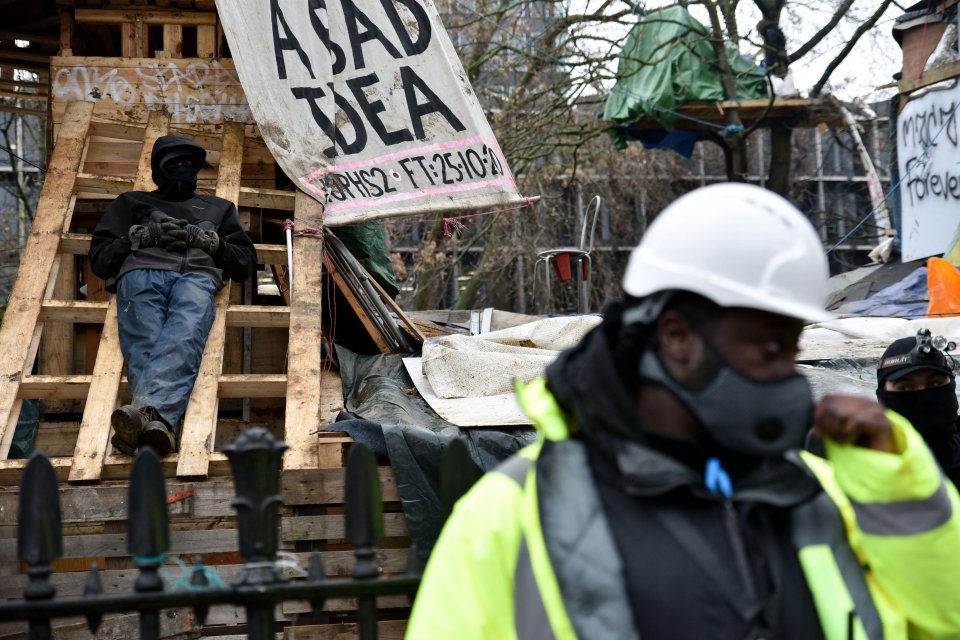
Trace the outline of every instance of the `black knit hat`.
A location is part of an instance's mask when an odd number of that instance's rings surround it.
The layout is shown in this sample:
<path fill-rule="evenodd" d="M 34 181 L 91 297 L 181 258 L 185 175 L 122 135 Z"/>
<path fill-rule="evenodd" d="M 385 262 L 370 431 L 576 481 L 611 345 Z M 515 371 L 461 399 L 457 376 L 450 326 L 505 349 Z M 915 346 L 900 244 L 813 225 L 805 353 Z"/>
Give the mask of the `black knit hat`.
<path fill-rule="evenodd" d="M 931 345 L 925 353 L 922 349 L 917 337 L 909 337 L 896 340 L 890 344 L 879 360 L 877 373 L 878 387 L 881 387 L 886 380 L 898 380 L 915 371 L 926 369 L 930 369 L 941 372 L 954 379 L 953 359 Z"/>

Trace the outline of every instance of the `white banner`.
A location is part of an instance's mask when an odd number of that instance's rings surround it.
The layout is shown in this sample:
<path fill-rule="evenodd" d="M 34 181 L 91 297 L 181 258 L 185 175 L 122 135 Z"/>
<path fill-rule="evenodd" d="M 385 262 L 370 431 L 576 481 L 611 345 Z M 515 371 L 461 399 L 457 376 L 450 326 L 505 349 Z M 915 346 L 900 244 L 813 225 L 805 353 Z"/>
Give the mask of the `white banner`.
<path fill-rule="evenodd" d="M 960 221 L 960 141 L 958 137 L 957 110 L 960 105 L 960 84 L 954 82 L 954 86 L 933 90 L 907 103 L 897 119 L 897 152 L 901 180 L 900 195 L 902 214 L 902 246 L 903 260 L 907 261 L 945 253 Z"/>
<path fill-rule="evenodd" d="M 217 7 L 250 108 L 274 157 L 293 182 L 325 204 L 324 224 L 335 225 L 395 215 L 508 205 L 522 202 L 506 162 L 431 0 L 217 0 Z"/>

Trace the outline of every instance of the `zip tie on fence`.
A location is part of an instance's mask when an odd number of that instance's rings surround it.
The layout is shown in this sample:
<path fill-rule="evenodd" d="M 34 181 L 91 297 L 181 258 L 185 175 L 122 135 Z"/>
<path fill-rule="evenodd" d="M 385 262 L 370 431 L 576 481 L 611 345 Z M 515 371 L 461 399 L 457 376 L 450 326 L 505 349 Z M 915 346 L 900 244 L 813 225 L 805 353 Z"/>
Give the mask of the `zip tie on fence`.
<path fill-rule="evenodd" d="M 323 237 L 323 228 L 305 227 L 299 230 L 295 229 L 294 221 L 286 218 L 282 223 L 283 230 L 292 230 L 294 236 L 299 237 Z"/>
<path fill-rule="evenodd" d="M 443 218 L 444 228 L 444 236 L 451 237 L 455 234 L 459 234 L 461 230 L 466 227 L 460 220 L 503 213 L 522 209 L 531 206 L 534 202 L 533 198 L 525 197 L 523 204 L 513 207 L 497 209 L 494 210 Z"/>
<path fill-rule="evenodd" d="M 170 590 L 175 591 L 182 590 L 195 592 L 199 592 L 222 588 L 225 586 L 214 568 L 199 562 L 194 567 L 190 567 L 177 556 L 170 556 L 166 558 L 172 560 L 177 564 L 181 571 L 179 576 L 173 579 L 163 564 L 160 569 L 161 576 L 171 585 Z M 199 585 L 191 583 L 191 577 L 197 568 L 201 569 L 208 583 Z"/>

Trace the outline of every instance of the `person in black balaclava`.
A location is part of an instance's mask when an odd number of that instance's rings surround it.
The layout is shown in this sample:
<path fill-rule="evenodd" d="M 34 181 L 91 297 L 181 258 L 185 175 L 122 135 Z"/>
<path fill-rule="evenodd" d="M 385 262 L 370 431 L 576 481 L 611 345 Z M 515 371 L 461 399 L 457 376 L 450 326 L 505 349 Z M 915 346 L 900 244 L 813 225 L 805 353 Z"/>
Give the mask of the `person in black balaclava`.
<path fill-rule="evenodd" d="M 241 282 L 247 278 L 255 261 L 254 245 L 240 226 L 236 205 L 222 198 L 195 193 L 198 174 L 207 156 L 204 149 L 187 137 L 170 135 L 157 139 L 151 156 L 152 176 L 157 188 L 153 192 L 134 191 L 121 194 L 110 206 L 94 230 L 89 257 L 94 274 L 106 280 L 107 290 L 117 294 L 119 337 L 133 402 L 117 409 L 110 418 L 115 433 L 111 440 L 114 449 L 131 456 L 141 446 L 149 446 L 162 456 L 175 450 L 182 419 L 195 381 L 215 309 L 214 295 L 223 285 L 225 277 Z"/>
<path fill-rule="evenodd" d="M 898 339 L 888 346 L 878 363 L 877 380 L 877 397 L 883 405 L 907 418 L 925 440 L 944 472 L 956 485 L 960 486 L 960 432 L 958 428 L 958 400 L 956 394 L 955 367 L 953 359 L 935 346 L 936 338 L 932 338 L 929 330 L 922 330 L 914 337 Z"/>

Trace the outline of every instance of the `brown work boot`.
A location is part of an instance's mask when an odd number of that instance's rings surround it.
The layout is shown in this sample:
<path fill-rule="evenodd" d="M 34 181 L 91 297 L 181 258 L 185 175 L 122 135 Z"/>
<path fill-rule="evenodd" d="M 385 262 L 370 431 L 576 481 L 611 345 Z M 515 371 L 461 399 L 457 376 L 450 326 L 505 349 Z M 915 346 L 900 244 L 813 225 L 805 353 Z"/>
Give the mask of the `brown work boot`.
<path fill-rule="evenodd" d="M 115 432 L 111 439 L 113 449 L 127 455 L 134 455 L 141 435 L 145 427 L 143 412 L 132 405 L 123 405 L 111 414 L 111 424 Z"/>
<path fill-rule="evenodd" d="M 176 450 L 176 439 L 173 432 L 156 410 L 152 407 L 144 407 L 141 411 L 146 423 L 138 442 L 139 446 L 148 446 L 154 450 L 159 457 L 165 457 Z"/>

